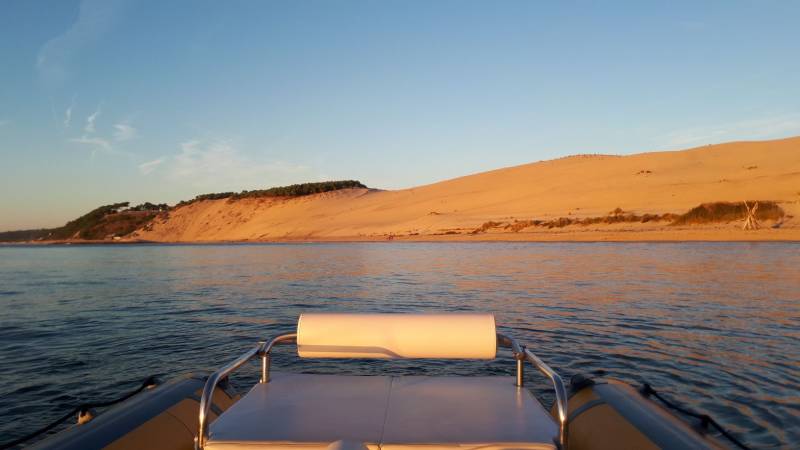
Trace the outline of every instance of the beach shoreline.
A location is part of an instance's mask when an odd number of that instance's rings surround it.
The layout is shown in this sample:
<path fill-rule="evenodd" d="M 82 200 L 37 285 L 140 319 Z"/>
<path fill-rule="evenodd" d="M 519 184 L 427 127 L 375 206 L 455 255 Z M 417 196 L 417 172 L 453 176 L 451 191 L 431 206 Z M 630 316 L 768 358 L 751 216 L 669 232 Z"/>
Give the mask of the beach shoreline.
<path fill-rule="evenodd" d="M 432 243 L 541 242 L 587 242 L 640 242 L 644 243 L 655 242 L 800 242 L 800 228 L 764 228 L 756 230 L 743 230 L 732 227 L 683 227 L 676 229 L 665 226 L 659 228 L 643 230 L 632 228 L 609 230 L 597 229 L 520 232 L 502 232 L 475 234 L 388 235 L 362 236 L 296 236 L 264 239 L 208 240 L 157 240 L 135 239 L 107 240 L 68 240 L 13 242 L 0 244 L 4 246 L 35 245 L 49 246 L 88 245 L 121 245 L 144 244 L 148 245 L 201 244 L 313 243 L 387 242 L 410 243 Z"/>

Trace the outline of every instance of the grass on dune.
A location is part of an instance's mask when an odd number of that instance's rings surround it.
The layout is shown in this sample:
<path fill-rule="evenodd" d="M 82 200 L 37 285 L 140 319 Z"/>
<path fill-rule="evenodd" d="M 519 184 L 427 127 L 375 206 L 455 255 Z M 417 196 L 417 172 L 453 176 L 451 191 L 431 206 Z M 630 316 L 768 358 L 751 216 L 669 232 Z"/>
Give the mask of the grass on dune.
<path fill-rule="evenodd" d="M 727 222 L 745 219 L 747 212 L 744 202 L 713 202 L 702 204 L 681 215 L 670 224 L 673 225 L 684 225 Z M 778 220 L 784 217 L 785 213 L 782 208 L 772 201 L 758 201 L 758 207 L 756 213 L 756 219 L 761 220 Z M 746 203 L 752 207 L 757 201 L 749 201 Z"/>

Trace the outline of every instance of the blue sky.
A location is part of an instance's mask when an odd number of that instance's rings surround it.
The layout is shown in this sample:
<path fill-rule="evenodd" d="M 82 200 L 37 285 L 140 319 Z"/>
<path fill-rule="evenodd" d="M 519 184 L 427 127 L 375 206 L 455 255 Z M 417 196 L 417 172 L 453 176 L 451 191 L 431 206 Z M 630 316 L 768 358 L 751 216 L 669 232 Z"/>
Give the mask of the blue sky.
<path fill-rule="evenodd" d="M 201 193 L 248 189 L 327 179 L 358 179 L 375 188 L 403 188 L 486 170 L 577 153 L 625 153 L 683 148 L 732 140 L 777 138 L 800 133 L 800 1 L 649 2 L 259 1 L 140 1 L 106 0 L 60 1 L 6 0 L 0 8 L 0 230 L 59 225 L 99 205 L 119 201 L 172 203 Z"/>

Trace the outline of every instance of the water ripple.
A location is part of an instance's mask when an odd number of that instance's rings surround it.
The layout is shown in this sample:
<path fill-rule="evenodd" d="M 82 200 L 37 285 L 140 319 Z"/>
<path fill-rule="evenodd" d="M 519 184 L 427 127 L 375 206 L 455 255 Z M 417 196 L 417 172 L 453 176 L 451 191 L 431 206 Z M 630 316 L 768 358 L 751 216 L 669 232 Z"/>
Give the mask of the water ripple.
<path fill-rule="evenodd" d="M 151 373 L 167 377 L 185 372 L 215 369 L 262 338 L 292 329 L 303 311 L 495 311 L 502 332 L 517 336 L 566 378 L 578 373 L 613 377 L 633 383 L 649 382 L 670 397 L 696 409 L 708 412 L 755 447 L 789 447 L 800 440 L 800 283 L 800 245 L 787 243 L 598 244 L 394 244 L 339 244 L 0 248 L 0 369 L 5 377 L 0 389 L 0 435 L 11 440 L 50 421 L 81 401 L 110 398 L 131 388 Z M 300 361 L 289 349 L 279 348 L 273 365 L 298 372 L 373 374 L 488 375 L 513 374 L 513 365 L 508 358 L 485 362 L 401 361 Z M 546 404 L 553 400 L 546 382 L 529 371 L 529 385 Z M 232 381 L 243 388 L 256 380 L 256 370 L 244 371 Z"/>

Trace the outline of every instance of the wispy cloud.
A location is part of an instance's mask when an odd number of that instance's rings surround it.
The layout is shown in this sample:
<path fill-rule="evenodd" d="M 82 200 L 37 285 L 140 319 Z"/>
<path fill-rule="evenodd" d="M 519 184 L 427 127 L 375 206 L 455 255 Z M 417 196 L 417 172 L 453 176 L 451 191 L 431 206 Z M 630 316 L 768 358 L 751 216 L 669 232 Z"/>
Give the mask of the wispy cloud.
<path fill-rule="evenodd" d="M 157 159 L 140 164 L 138 167 L 140 171 L 143 175 L 148 175 L 155 171 L 159 166 L 163 164 L 166 159 L 165 156 Z"/>
<path fill-rule="evenodd" d="M 230 142 L 225 140 L 190 140 L 180 144 L 180 152 L 172 158 L 170 172 L 171 178 L 184 182 L 188 182 L 197 187 L 226 190 L 251 189 L 308 179 L 314 177 L 311 167 L 282 161 L 264 161 L 250 157 L 239 150 Z"/>
<path fill-rule="evenodd" d="M 68 140 L 71 142 L 89 146 L 92 150 L 91 154 L 93 158 L 99 149 L 107 153 L 114 153 L 111 143 L 107 140 L 100 137 L 92 137 L 85 135 L 79 138 L 72 138 Z"/>
<path fill-rule="evenodd" d="M 83 0 L 80 6 L 77 20 L 63 33 L 47 41 L 40 49 L 37 56 L 36 66 L 41 80 L 48 85 L 55 86 L 61 85 L 69 78 L 71 61 L 74 56 L 96 41 L 110 29 L 119 13 L 128 2 L 127 0 Z"/>
<path fill-rule="evenodd" d="M 72 114 L 74 106 L 74 100 L 66 110 L 65 109 L 63 124 L 64 128 L 69 128 L 71 124 Z"/>
<path fill-rule="evenodd" d="M 68 142 L 84 145 L 90 147 L 92 159 L 100 151 L 107 154 L 120 155 L 125 155 L 131 157 L 136 156 L 128 151 L 118 149 L 115 145 L 138 137 L 138 130 L 130 124 L 129 120 L 120 121 L 113 125 L 114 131 L 110 137 L 105 133 L 97 133 L 97 120 L 101 113 L 102 104 L 94 112 L 87 117 L 83 135 L 79 137 L 69 138 Z"/>
<path fill-rule="evenodd" d="M 86 124 L 84 130 L 87 133 L 94 133 L 96 130 L 96 125 L 95 125 L 97 118 L 101 112 L 99 105 L 93 114 L 88 116 L 86 120 Z"/>
<path fill-rule="evenodd" d="M 119 142 L 127 141 L 136 138 L 138 135 L 138 130 L 134 127 L 127 121 L 124 121 L 113 125 L 114 129 L 114 139 Z"/>
<path fill-rule="evenodd" d="M 795 114 L 786 114 L 754 119 L 731 122 L 729 123 L 695 127 L 674 131 L 656 138 L 658 146 L 668 148 L 703 145 L 735 140 L 768 139 L 800 134 L 800 113 Z"/>

